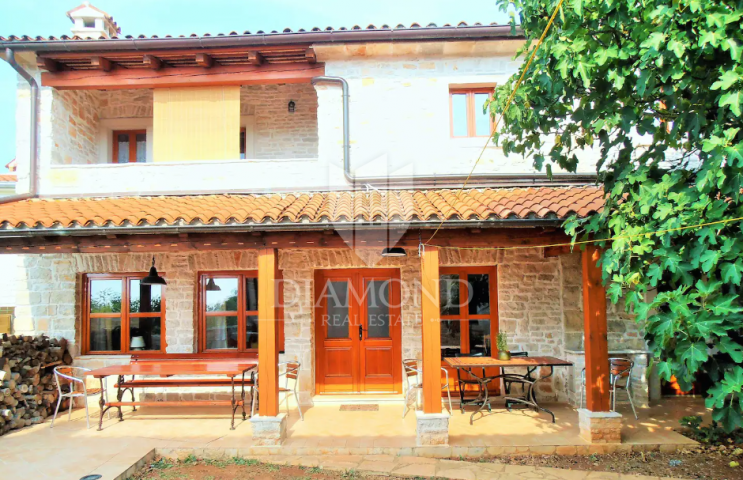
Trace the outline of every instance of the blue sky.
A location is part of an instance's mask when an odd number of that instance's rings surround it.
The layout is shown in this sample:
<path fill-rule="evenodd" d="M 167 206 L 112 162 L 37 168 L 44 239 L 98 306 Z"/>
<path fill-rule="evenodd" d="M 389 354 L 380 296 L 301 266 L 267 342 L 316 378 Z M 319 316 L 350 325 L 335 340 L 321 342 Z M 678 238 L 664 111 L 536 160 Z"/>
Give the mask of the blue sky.
<path fill-rule="evenodd" d="M 498 10 L 494 0 L 377 0 L 370 2 L 339 0 L 92 0 L 91 4 L 111 14 L 120 26 L 124 35 L 154 35 L 228 32 L 233 31 L 280 30 L 287 27 L 294 29 L 316 27 L 366 25 L 427 23 L 490 22 L 508 23 L 507 17 Z M 19 35 L 59 36 L 70 33 L 71 22 L 64 13 L 83 2 L 74 0 L 31 0 L 13 1 L 5 0 L 0 18 L 0 36 Z M 15 156 L 15 97 L 16 75 L 10 66 L 0 60 L 0 172 L 5 171 L 5 165 Z"/>

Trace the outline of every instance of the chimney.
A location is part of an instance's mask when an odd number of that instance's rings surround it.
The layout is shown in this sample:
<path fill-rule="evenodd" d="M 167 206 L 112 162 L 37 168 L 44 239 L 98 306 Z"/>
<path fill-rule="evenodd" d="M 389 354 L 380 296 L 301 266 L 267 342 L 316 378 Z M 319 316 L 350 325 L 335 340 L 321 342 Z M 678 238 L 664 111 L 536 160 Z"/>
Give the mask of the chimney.
<path fill-rule="evenodd" d="M 109 38 L 117 36 L 121 31 L 111 15 L 93 6 L 87 0 L 79 6 L 67 12 L 67 15 L 73 23 L 71 30 L 73 35 L 85 38 L 99 39 L 100 38 Z"/>

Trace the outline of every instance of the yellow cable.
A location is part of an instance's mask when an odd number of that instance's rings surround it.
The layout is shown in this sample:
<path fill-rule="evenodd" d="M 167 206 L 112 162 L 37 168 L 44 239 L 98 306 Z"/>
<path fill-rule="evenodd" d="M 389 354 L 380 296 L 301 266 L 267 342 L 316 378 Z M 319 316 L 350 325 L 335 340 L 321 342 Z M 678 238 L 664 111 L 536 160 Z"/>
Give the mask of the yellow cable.
<path fill-rule="evenodd" d="M 681 227 L 651 232 L 647 232 L 633 235 L 623 235 L 607 238 L 565 243 L 542 245 L 531 245 L 508 247 L 465 247 L 443 246 L 435 245 L 427 243 L 423 246 L 430 246 L 445 249 L 468 250 L 503 250 L 526 249 L 553 247 L 581 245 L 585 244 L 635 238 L 653 235 L 659 235 L 670 232 L 702 227 L 739 221 L 743 220 L 743 217 L 736 218 L 705 223 L 691 226 Z"/>
<path fill-rule="evenodd" d="M 565 0 L 559 0 L 536 46 L 532 52 L 512 92 L 508 98 L 503 111 L 497 119 L 485 144 L 481 150 L 476 161 L 464 182 L 457 195 L 458 200 L 473 174 L 475 169 L 482 157 L 500 122 L 510 107 L 514 97 L 524 78 L 538 50 L 552 25 L 555 18 L 564 1 Z M 441 222 L 428 240 L 427 243 L 433 239 L 445 221 L 443 218 Z"/>

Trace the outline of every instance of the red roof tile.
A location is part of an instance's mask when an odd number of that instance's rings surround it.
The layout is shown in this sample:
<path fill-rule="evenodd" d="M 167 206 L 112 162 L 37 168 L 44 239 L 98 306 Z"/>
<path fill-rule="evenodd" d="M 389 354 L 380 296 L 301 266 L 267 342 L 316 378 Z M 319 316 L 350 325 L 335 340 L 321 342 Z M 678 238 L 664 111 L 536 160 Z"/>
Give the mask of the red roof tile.
<path fill-rule="evenodd" d="M 563 219 L 574 213 L 583 217 L 600 210 L 603 203 L 603 190 L 597 187 L 554 187 L 482 189 L 452 190 L 411 190 L 356 192 L 336 192 L 254 195 L 211 195 L 58 199 L 36 199 L 0 204 L 0 229 L 35 228 L 162 226 L 190 224 L 276 224 L 342 222 L 370 222 L 375 223 L 456 220 L 488 221 L 507 219 Z"/>
<path fill-rule="evenodd" d="M 407 26 L 402 24 L 392 25 L 385 24 L 377 26 L 372 24 L 365 27 L 358 25 L 347 27 L 342 26 L 337 28 L 329 26 L 323 28 L 315 27 L 308 29 L 301 28 L 297 30 L 286 28 L 279 30 L 264 31 L 264 30 L 238 32 L 234 31 L 226 33 L 205 33 L 201 35 L 194 33 L 186 35 L 168 35 L 160 36 L 154 35 L 148 36 L 143 34 L 135 35 L 115 36 L 110 39 L 63 35 L 58 37 L 53 36 L 45 37 L 41 36 L 17 35 L 0 36 L 0 41 L 5 42 L 61 41 L 94 40 L 100 40 L 105 41 L 135 39 L 183 38 L 224 37 L 275 35 L 290 35 L 299 33 L 345 31 L 406 30 L 413 30 L 417 29 L 430 31 L 434 30 L 455 28 L 464 29 L 476 27 L 504 27 L 494 22 L 488 23 L 475 22 L 470 25 L 465 22 L 461 22 L 454 24 L 448 23 L 441 25 L 430 23 L 423 25 L 416 23 Z"/>

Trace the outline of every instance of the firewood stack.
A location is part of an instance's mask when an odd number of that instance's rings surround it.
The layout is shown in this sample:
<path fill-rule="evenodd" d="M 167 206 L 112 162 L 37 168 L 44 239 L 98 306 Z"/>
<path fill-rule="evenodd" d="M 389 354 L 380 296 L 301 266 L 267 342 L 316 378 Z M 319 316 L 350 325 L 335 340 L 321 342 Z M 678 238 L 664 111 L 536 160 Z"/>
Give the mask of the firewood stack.
<path fill-rule="evenodd" d="M 0 436 L 10 430 L 38 423 L 54 413 L 58 396 L 58 391 L 53 372 L 53 366 L 72 364 L 72 358 L 68 352 L 66 340 L 49 339 L 45 336 L 19 336 L 3 334 L 0 344 Z M 60 407 L 60 411 L 70 405 L 67 398 Z"/>

